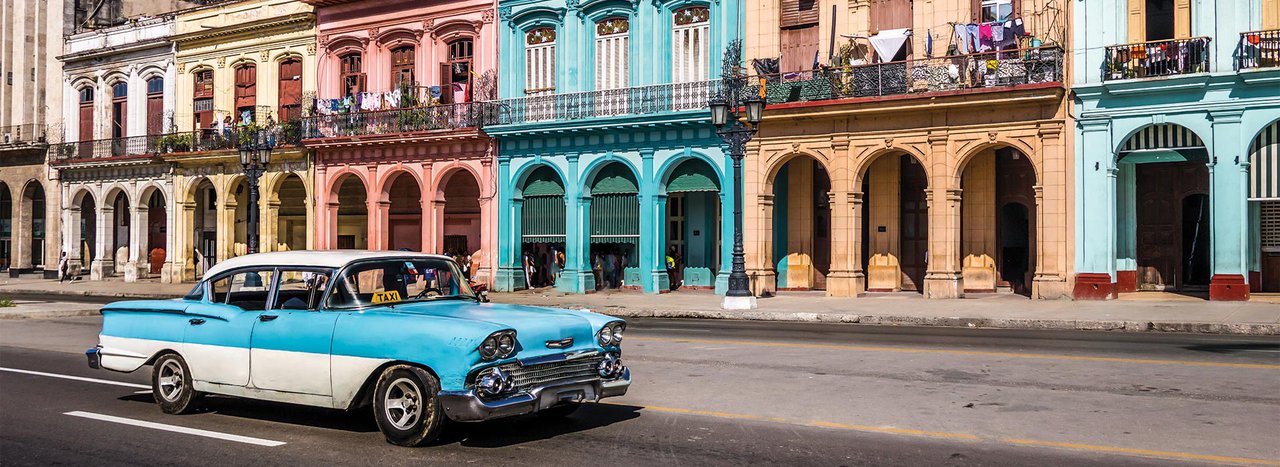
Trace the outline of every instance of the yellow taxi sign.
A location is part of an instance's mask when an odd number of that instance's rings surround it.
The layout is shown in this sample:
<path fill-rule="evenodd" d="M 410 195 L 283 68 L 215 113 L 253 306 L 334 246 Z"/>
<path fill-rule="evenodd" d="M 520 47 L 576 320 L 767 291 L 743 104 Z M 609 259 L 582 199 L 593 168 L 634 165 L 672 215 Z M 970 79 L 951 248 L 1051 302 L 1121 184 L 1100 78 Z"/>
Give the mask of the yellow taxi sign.
<path fill-rule="evenodd" d="M 374 293 L 372 299 L 372 304 L 379 304 L 389 302 L 399 302 L 402 298 L 399 292 L 395 290 L 389 290 L 391 291 L 377 292 Z"/>

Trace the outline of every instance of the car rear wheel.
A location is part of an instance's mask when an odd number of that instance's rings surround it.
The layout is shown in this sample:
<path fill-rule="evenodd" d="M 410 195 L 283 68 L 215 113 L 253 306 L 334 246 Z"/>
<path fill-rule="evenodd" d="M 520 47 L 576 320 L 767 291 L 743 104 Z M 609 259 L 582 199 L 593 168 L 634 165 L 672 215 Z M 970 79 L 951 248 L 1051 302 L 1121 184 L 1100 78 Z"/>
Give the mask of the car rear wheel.
<path fill-rule="evenodd" d="M 405 365 L 399 365 L 386 368 L 378 379 L 374 396 L 374 415 L 379 428 L 389 443 L 397 445 L 413 447 L 425 445 L 438 437 L 444 424 L 444 416 L 437 396 L 439 392 L 439 382 L 432 374 L 421 368 Z"/>
<path fill-rule="evenodd" d="M 190 370 L 182 357 L 175 353 L 168 353 L 161 356 L 153 363 L 152 386 L 152 393 L 155 400 L 164 413 L 171 414 L 183 414 L 190 413 L 195 410 L 200 396 L 193 388 Z"/>

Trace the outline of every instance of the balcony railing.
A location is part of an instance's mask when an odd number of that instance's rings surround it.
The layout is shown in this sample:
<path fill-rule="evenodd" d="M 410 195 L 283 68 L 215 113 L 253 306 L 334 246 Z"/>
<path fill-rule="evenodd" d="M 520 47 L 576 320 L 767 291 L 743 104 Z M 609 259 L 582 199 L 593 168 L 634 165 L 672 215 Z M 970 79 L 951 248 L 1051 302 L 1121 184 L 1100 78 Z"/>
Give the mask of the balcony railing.
<path fill-rule="evenodd" d="M 1280 67 L 1280 29 L 1246 32 L 1241 34 L 1237 64 L 1239 69 Z"/>
<path fill-rule="evenodd" d="M 452 104 L 373 111 L 322 114 L 301 119 L 301 125 L 306 139 L 310 139 L 420 132 L 480 127 L 493 123 L 496 118 L 494 103 L 486 102 Z"/>
<path fill-rule="evenodd" d="M 931 93 L 971 89 L 1007 87 L 1027 84 L 1061 82 L 1063 72 L 1063 53 L 1059 47 L 1038 48 L 929 58 L 885 63 L 760 76 L 766 87 L 766 102 L 771 103 L 814 101 L 834 99 L 903 95 L 921 95 Z"/>
<path fill-rule="evenodd" d="M 1196 38 L 1167 40 L 1121 45 L 1107 47 L 1103 71 L 1105 80 L 1135 79 L 1200 73 L 1210 71 L 1210 37 L 1197 37 Z"/>
<path fill-rule="evenodd" d="M 221 133 L 215 129 L 82 141 L 58 144 L 50 147 L 55 161 L 85 161 L 115 157 L 153 155 L 236 149 L 243 138 L 247 138 L 254 127 L 225 128 Z M 276 146 L 297 146 L 301 140 L 300 124 L 296 122 L 288 122 L 277 126 Z"/>
<path fill-rule="evenodd" d="M 498 124 L 517 124 L 558 120 L 572 120 L 629 115 L 639 115 L 688 110 L 706 109 L 710 97 L 720 84 L 719 80 L 667 84 L 560 94 L 540 95 L 498 100 Z"/>
<path fill-rule="evenodd" d="M 21 125 L 16 125 L 0 127 L 0 145 L 42 143 L 46 142 L 46 129 L 45 125 L 37 124 L 23 124 Z"/>

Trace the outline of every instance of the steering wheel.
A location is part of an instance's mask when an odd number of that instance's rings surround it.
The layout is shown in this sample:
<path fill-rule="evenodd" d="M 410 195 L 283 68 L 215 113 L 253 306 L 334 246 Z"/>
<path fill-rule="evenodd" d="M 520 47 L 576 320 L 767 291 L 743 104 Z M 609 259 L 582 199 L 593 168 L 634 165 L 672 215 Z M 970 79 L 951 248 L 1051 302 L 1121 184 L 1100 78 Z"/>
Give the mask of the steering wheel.
<path fill-rule="evenodd" d="M 428 298 L 436 296 L 443 295 L 442 294 L 439 288 L 431 287 L 427 287 L 414 296 L 413 299 Z M 433 295 L 427 295 L 429 294 L 435 294 Z"/>

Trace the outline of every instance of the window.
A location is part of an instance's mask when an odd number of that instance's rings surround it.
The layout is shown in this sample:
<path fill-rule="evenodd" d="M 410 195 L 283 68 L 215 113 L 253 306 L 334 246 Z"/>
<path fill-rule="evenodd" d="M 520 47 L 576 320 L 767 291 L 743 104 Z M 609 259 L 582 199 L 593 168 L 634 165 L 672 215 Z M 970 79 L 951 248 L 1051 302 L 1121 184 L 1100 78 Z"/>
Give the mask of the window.
<path fill-rule="evenodd" d="M 819 18 L 816 0 L 781 0 L 781 17 L 780 26 L 785 29 L 805 26 L 816 25 Z"/>
<path fill-rule="evenodd" d="M 280 282 L 277 290 L 272 309 L 297 310 L 312 310 L 317 309 L 324 294 L 328 289 L 330 272 L 326 271 L 298 270 L 285 270 L 280 272 Z"/>
<path fill-rule="evenodd" d="M 147 80 L 147 94 L 162 94 L 164 86 L 164 79 L 160 77 L 154 77 Z"/>
<path fill-rule="evenodd" d="M 80 90 L 79 95 L 79 102 L 82 104 L 88 103 L 92 103 L 94 99 L 94 88 L 90 86 L 86 86 Z"/>
<path fill-rule="evenodd" d="M 344 96 L 353 96 L 365 90 L 365 77 L 362 66 L 362 55 L 358 53 L 349 53 L 340 57 L 340 67 L 341 81 L 344 87 L 343 92 Z"/>
<path fill-rule="evenodd" d="M 473 47 L 473 41 L 469 38 L 454 40 L 448 44 L 448 60 L 441 65 L 441 75 L 442 101 L 448 103 L 470 102 L 471 98 Z"/>
<path fill-rule="evenodd" d="M 255 117 L 256 101 L 256 66 L 251 64 L 248 64 L 235 67 L 235 106 L 237 113 L 235 119 L 239 122 L 252 123 Z"/>
<path fill-rule="evenodd" d="M 327 305 L 332 308 L 347 308 L 377 305 L 389 305 L 418 300 L 474 299 L 475 295 L 456 264 L 451 261 L 440 259 L 392 259 L 369 261 L 353 265 L 334 281 L 334 288 Z"/>
<path fill-rule="evenodd" d="M 279 63 L 278 102 L 279 115 L 282 122 L 288 122 L 295 121 L 301 118 L 302 86 L 301 80 L 302 64 L 301 60 L 297 58 L 289 58 Z"/>
<path fill-rule="evenodd" d="M 538 28 L 526 32 L 526 46 L 525 53 L 526 77 L 525 91 L 526 95 L 538 95 L 553 94 L 555 90 L 556 58 L 556 31 L 552 28 Z"/>
<path fill-rule="evenodd" d="M 676 11 L 673 16 L 673 82 L 680 83 L 706 80 L 709 76 L 708 66 L 709 58 L 708 48 L 709 36 L 709 8 L 697 6 L 684 8 Z"/>
<path fill-rule="evenodd" d="M 160 77 L 154 77 L 147 80 L 147 90 L 146 123 L 147 134 L 152 135 L 161 134 L 163 131 L 163 101 L 164 79 Z"/>
<path fill-rule="evenodd" d="M 111 138 L 123 138 L 127 133 L 127 119 L 128 111 L 127 107 L 128 87 L 127 83 L 123 82 L 119 82 L 112 85 L 112 95 L 111 118 L 112 125 L 111 134 Z"/>
<path fill-rule="evenodd" d="M 596 89 L 616 89 L 628 86 L 628 43 L 629 23 L 626 18 L 615 17 L 603 20 L 596 24 L 595 59 L 595 83 Z"/>
<path fill-rule="evenodd" d="M 79 91 L 79 132 L 78 139 L 81 141 L 88 141 L 94 139 L 94 100 L 95 96 L 94 87 L 90 86 L 86 86 Z M 80 149 L 86 151 L 91 150 L 91 146 Z"/>
<path fill-rule="evenodd" d="M 213 120 L 213 99 L 214 95 L 213 88 L 213 70 L 201 70 L 194 73 L 193 110 L 195 118 L 194 124 L 196 129 L 207 128 L 214 128 L 216 124 Z"/>
<path fill-rule="evenodd" d="M 1146 41 L 1170 40 L 1175 38 L 1175 25 L 1174 0 L 1145 0 L 1145 17 Z"/>
<path fill-rule="evenodd" d="M 399 47 L 391 50 L 391 78 L 393 87 L 408 86 L 412 86 L 416 84 L 414 72 L 415 62 L 415 47 L 411 45 Z"/>
<path fill-rule="evenodd" d="M 981 0 L 981 12 L 980 21 L 984 23 L 997 22 L 1003 22 L 1012 19 L 1013 13 L 1013 0 Z"/>
<path fill-rule="evenodd" d="M 244 310 L 267 310 L 267 301 L 275 273 L 273 269 L 259 270 L 240 272 L 225 276 L 212 281 L 213 301 L 238 307 Z"/>

